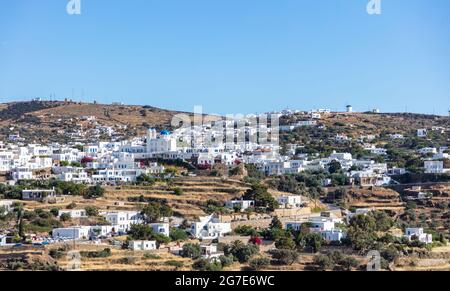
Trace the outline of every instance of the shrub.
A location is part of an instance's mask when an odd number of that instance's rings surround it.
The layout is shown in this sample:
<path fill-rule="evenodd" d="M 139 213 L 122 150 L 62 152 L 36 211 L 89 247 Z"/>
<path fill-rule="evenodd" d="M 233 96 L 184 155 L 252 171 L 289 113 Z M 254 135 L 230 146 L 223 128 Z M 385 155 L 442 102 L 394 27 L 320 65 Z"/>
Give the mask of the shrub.
<path fill-rule="evenodd" d="M 270 260 L 269 259 L 264 257 L 259 257 L 261 258 L 255 258 L 251 260 L 250 259 L 249 265 L 252 270 L 258 271 L 265 268 L 266 267 L 270 264 Z"/>
<path fill-rule="evenodd" d="M 152 259 L 156 260 L 157 259 L 161 259 L 161 257 L 155 254 L 151 253 L 145 253 L 144 256 L 145 259 Z"/>
<path fill-rule="evenodd" d="M 247 236 L 253 236 L 257 234 L 257 232 L 252 226 L 244 225 L 240 225 L 235 228 L 234 232 L 240 235 Z"/>
<path fill-rule="evenodd" d="M 95 185 L 97 186 L 89 187 L 86 191 L 84 195 L 83 195 L 85 199 L 94 199 L 99 198 L 104 196 L 104 194 L 105 190 L 99 185 Z"/>
<path fill-rule="evenodd" d="M 299 257 L 299 253 L 294 250 L 282 249 L 280 250 L 274 250 L 270 252 L 270 253 L 277 263 L 283 265 L 291 265 L 297 261 Z"/>
<path fill-rule="evenodd" d="M 187 240 L 188 236 L 188 235 L 185 230 L 183 230 L 179 228 L 171 228 L 170 231 L 170 237 L 172 240 L 173 241 L 182 241 Z"/>
<path fill-rule="evenodd" d="M 184 263 L 180 261 L 170 260 L 168 261 L 167 262 L 166 260 L 165 265 L 174 267 L 179 268 L 183 267 L 184 265 Z"/>
<path fill-rule="evenodd" d="M 201 248 L 199 244 L 195 244 L 189 243 L 184 245 L 181 252 L 181 256 L 186 258 L 197 259 L 201 256 Z"/>
<path fill-rule="evenodd" d="M 71 215 L 68 213 L 64 213 L 60 216 L 60 220 L 64 222 L 72 220 L 71 219 Z"/>
<path fill-rule="evenodd" d="M 324 255 L 320 254 L 315 256 L 313 262 L 318 268 L 318 269 L 322 270 L 331 269 L 333 266 L 333 261 L 326 255 Z"/>
<path fill-rule="evenodd" d="M 93 206 L 88 206 L 86 207 L 85 208 L 86 214 L 90 217 L 95 217 L 99 215 L 99 212 L 97 207 Z"/>

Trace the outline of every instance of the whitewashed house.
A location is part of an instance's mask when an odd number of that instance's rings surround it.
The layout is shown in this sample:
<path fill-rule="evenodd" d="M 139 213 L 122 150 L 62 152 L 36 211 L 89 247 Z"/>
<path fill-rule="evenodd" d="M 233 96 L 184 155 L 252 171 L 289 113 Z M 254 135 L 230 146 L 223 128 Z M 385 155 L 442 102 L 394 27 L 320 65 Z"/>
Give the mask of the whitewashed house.
<path fill-rule="evenodd" d="M 22 200 L 42 201 L 43 200 L 48 198 L 52 198 L 56 197 L 56 193 L 54 188 L 50 190 L 48 189 L 40 189 L 26 190 L 22 190 Z"/>
<path fill-rule="evenodd" d="M 218 252 L 217 249 L 217 244 L 202 244 L 201 247 L 201 255 L 203 259 L 211 260 L 211 261 L 215 260 L 219 260 L 220 256 L 222 256 L 225 254 L 222 252 Z"/>
<path fill-rule="evenodd" d="M 444 162 L 442 161 L 425 161 L 424 163 L 425 173 L 430 174 L 441 174 L 445 172 L 444 167 Z"/>
<path fill-rule="evenodd" d="M 21 180 L 33 180 L 35 177 L 32 170 L 28 167 L 15 167 L 11 172 L 12 179 L 16 181 Z"/>
<path fill-rule="evenodd" d="M 433 235 L 424 233 L 424 232 L 423 228 L 406 228 L 405 233 L 405 237 L 409 239 L 410 240 L 417 239 L 421 242 L 428 244 L 432 243 L 433 241 L 432 236 Z"/>
<path fill-rule="evenodd" d="M 52 230 L 52 235 L 53 239 L 58 240 L 88 240 L 90 236 L 90 231 L 91 227 L 89 226 L 79 226 L 75 227 L 61 228 L 56 228 Z"/>
<path fill-rule="evenodd" d="M 145 251 L 156 250 L 157 248 L 157 246 L 156 241 L 150 241 L 137 240 L 133 241 L 130 241 L 129 244 L 129 249 L 133 250 L 134 251 Z"/>
<path fill-rule="evenodd" d="M 170 227 L 169 223 L 152 223 L 150 225 L 154 233 L 157 233 L 162 234 L 168 237 L 169 237 L 170 233 Z"/>
<path fill-rule="evenodd" d="M 58 215 L 58 217 L 61 217 L 61 215 L 66 214 L 70 215 L 71 218 L 76 218 L 74 219 L 81 218 L 86 218 L 87 216 L 86 210 L 82 209 L 72 209 L 68 210 L 59 210 Z"/>
<path fill-rule="evenodd" d="M 6 246 L 7 244 L 6 240 L 7 238 L 6 236 L 2 235 L 0 235 L 0 247 L 2 246 Z"/>
<path fill-rule="evenodd" d="M 427 137 L 427 129 L 418 129 L 417 132 L 417 137 Z"/>
<path fill-rule="evenodd" d="M 214 215 L 204 217 L 200 217 L 200 221 L 192 224 L 190 233 L 195 237 L 199 239 L 215 239 L 223 236 L 226 234 L 231 232 L 231 223 L 223 223 L 218 219 L 214 217 Z"/>
<path fill-rule="evenodd" d="M 435 154 L 437 153 L 437 149 L 436 148 L 427 147 L 420 149 L 418 152 L 423 155 L 430 154 Z"/>
<path fill-rule="evenodd" d="M 5 212 L 3 213 L 0 212 L 0 216 L 1 215 L 11 212 L 13 208 L 14 201 L 10 200 L 0 200 L 0 208 L 3 208 Z"/>
<path fill-rule="evenodd" d="M 244 211 L 255 206 L 255 201 L 253 200 L 245 200 L 241 199 L 243 200 L 235 200 L 227 201 L 226 203 L 226 207 L 232 209 L 238 208 L 242 211 Z"/>
<path fill-rule="evenodd" d="M 14 156 L 12 152 L 8 151 L 0 151 L 0 172 L 6 172 L 10 171 L 12 165 L 13 159 Z"/>
<path fill-rule="evenodd" d="M 280 208 L 298 208 L 302 207 L 302 197 L 298 195 L 285 195 L 277 197 L 277 200 L 279 204 Z"/>
<path fill-rule="evenodd" d="M 118 212 L 113 212 L 101 213 L 101 216 L 104 216 L 107 221 L 113 226 L 115 226 L 116 230 L 116 232 L 120 232 L 125 233 L 131 228 L 131 225 L 136 224 L 141 224 L 145 221 L 144 220 L 140 212 L 138 211 L 116 211 Z"/>
<path fill-rule="evenodd" d="M 332 229 L 334 230 L 321 231 L 320 233 L 324 240 L 329 241 L 327 242 L 334 241 L 340 241 L 345 238 L 346 238 L 347 234 L 346 232 L 340 229 Z"/>

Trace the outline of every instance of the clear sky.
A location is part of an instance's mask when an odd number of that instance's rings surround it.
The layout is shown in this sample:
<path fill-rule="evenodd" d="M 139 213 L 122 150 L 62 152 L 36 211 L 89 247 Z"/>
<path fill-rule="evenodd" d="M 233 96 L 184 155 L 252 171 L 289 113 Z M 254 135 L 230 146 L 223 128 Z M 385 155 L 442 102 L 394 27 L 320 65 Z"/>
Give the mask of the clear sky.
<path fill-rule="evenodd" d="M 382 15 L 369 15 L 366 11 L 367 0 L 81 0 L 82 8 L 81 15 L 67 15 L 66 9 L 67 0 L 0 0 L 0 102 L 29 99 L 35 97 L 49 98 L 50 94 L 55 94 L 57 99 L 72 98 L 76 100 L 106 102 L 119 101 L 130 104 L 151 105 L 171 109 L 191 111 L 195 105 L 202 105 L 207 113 L 251 113 L 290 108 L 300 109 L 327 108 L 341 111 L 348 102 L 359 112 L 378 107 L 384 112 L 416 112 L 446 114 L 450 107 L 450 0 L 382 0 Z"/>

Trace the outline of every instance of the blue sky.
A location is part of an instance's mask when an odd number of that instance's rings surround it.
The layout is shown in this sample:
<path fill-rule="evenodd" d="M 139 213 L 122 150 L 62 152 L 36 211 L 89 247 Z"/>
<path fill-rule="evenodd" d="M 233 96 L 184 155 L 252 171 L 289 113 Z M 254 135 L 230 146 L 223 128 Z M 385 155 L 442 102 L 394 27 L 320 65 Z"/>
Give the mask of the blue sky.
<path fill-rule="evenodd" d="M 382 0 L 382 15 L 367 15 L 366 10 L 367 0 L 96 0 L 82 0 L 82 14 L 78 16 L 66 14 L 67 0 L 1 0 L 0 5 L 0 102 L 29 99 L 37 96 L 47 98 L 54 93 L 58 99 L 73 97 L 77 100 L 106 102 L 120 101 L 130 104 L 151 105 L 171 109 L 192 111 L 194 105 L 202 105 L 207 113 L 254 113 L 286 108 L 307 109 L 327 107 L 336 110 L 343 110 L 346 103 L 351 103 L 358 112 L 377 107 L 384 112 L 416 112 L 446 114 L 450 106 L 450 0 Z"/>

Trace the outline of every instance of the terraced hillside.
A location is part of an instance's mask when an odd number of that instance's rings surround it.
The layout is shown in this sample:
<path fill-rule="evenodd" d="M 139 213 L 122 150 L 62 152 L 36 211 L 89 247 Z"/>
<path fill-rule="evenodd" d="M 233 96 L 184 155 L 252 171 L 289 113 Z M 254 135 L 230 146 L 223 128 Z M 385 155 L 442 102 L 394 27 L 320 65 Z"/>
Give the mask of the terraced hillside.
<path fill-rule="evenodd" d="M 171 206 L 174 211 L 188 218 L 206 214 L 202 209 L 206 201 L 211 200 L 224 202 L 230 199 L 242 196 L 245 191 L 250 187 L 241 181 L 211 177 L 187 177 L 185 178 L 178 178 L 173 182 L 169 184 L 165 183 L 159 183 L 150 187 L 137 186 L 111 187 L 107 188 L 105 199 L 107 201 L 121 201 L 129 205 L 129 201 L 136 200 L 140 198 L 164 201 Z M 181 194 L 177 196 L 174 192 L 176 188 L 181 189 Z"/>
<path fill-rule="evenodd" d="M 345 202 L 349 207 L 362 208 L 371 208 L 379 210 L 387 210 L 392 211 L 398 213 L 404 210 L 404 204 L 401 200 L 400 195 L 398 192 L 385 188 L 372 187 L 368 188 L 352 188 L 347 191 L 345 198 Z"/>

